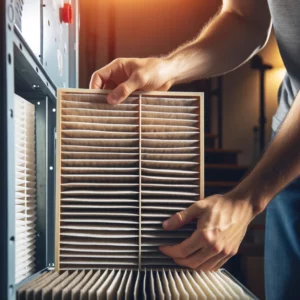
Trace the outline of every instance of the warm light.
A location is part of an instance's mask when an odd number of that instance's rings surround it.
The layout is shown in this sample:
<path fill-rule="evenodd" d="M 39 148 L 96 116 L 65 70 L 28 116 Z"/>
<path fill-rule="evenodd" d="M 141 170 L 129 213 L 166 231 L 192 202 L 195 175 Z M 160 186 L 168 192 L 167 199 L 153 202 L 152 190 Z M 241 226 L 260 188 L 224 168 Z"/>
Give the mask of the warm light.
<path fill-rule="evenodd" d="M 278 82 L 280 83 L 283 79 L 285 75 L 286 71 L 286 69 L 284 68 L 275 68 L 273 69 L 268 72 L 268 76 L 269 80 L 271 80 L 272 83 L 278 83 Z"/>

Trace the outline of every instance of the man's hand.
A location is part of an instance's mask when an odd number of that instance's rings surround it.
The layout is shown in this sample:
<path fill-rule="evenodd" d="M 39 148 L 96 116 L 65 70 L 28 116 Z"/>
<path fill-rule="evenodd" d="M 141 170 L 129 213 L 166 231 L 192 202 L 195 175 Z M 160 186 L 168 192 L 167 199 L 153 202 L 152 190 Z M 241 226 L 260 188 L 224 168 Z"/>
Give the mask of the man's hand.
<path fill-rule="evenodd" d="M 165 91 L 169 89 L 171 85 L 219 75 L 234 69 L 254 55 L 265 43 L 269 35 L 270 27 L 270 18 L 267 1 L 255 0 L 247 0 L 243 1 L 235 0 L 225 0 L 223 4 L 222 8 L 209 25 L 194 39 L 184 44 L 163 58 L 119 58 L 95 72 L 92 76 L 90 84 L 90 88 L 95 89 L 104 88 L 113 90 L 107 97 L 108 102 L 112 104 L 117 104 L 121 102 L 133 92 L 137 90 L 149 91 L 154 90 L 160 90 Z M 226 36 L 226 42 L 223 41 Z"/>
<path fill-rule="evenodd" d="M 198 201 L 189 207 L 184 211 L 177 213 L 162 223 L 165 230 L 175 230 L 197 218 L 197 230 L 187 239 L 181 243 L 173 246 L 165 246 L 160 248 L 161 252 L 173 258 L 178 265 L 185 266 L 193 269 L 207 271 L 219 269 L 227 260 L 237 253 L 240 244 L 245 235 L 248 225 L 257 213 L 254 210 L 249 201 L 236 199 L 228 194 L 226 195 L 215 195 Z"/>
<path fill-rule="evenodd" d="M 110 104 L 118 104 L 128 97 L 131 93 L 137 90 L 149 91 L 154 90 L 166 91 L 171 87 L 172 83 L 171 75 L 174 73 L 171 70 L 171 62 L 163 58 L 145 58 L 141 59 L 137 58 L 120 58 L 115 60 L 106 66 L 96 71 L 92 76 L 90 84 L 90 88 L 95 89 L 105 88 L 114 90 L 108 95 L 107 99 Z"/>

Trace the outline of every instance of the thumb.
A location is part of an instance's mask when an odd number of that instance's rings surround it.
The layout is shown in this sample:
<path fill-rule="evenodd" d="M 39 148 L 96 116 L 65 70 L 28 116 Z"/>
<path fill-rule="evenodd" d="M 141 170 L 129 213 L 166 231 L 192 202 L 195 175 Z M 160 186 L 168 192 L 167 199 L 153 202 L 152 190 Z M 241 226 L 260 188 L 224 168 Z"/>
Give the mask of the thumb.
<path fill-rule="evenodd" d="M 106 83 L 113 78 L 111 78 L 111 77 L 113 73 L 117 73 L 119 65 L 117 64 L 113 61 L 113 62 L 94 72 L 91 78 L 89 86 L 90 89 L 99 89 L 103 88 Z"/>
<path fill-rule="evenodd" d="M 203 210 L 204 206 L 201 202 L 202 201 L 197 201 L 186 209 L 186 210 L 179 212 L 178 212 L 174 215 L 173 215 L 168 219 L 163 222 L 163 228 L 167 230 L 175 230 L 180 228 L 195 219 L 200 215 Z"/>
<path fill-rule="evenodd" d="M 130 76 L 128 80 L 120 84 L 108 95 L 107 100 L 110 104 L 118 104 L 125 100 L 131 93 L 137 90 L 140 86 L 139 82 L 137 80 L 136 81 L 134 76 Z"/>

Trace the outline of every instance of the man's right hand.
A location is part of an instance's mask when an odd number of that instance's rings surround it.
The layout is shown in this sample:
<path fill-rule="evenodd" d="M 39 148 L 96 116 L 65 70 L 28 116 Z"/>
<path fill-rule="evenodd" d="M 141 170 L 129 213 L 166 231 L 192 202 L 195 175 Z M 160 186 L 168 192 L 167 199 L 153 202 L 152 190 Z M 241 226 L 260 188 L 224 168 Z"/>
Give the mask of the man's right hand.
<path fill-rule="evenodd" d="M 165 57 L 161 58 L 123 58 L 117 59 L 94 73 L 91 79 L 90 88 L 95 89 L 104 88 L 113 90 L 107 97 L 108 102 L 112 104 L 118 104 L 128 97 L 131 93 L 137 90 L 149 91 L 154 90 L 168 90 L 172 85 L 215 76 L 231 71 L 246 61 L 256 53 L 266 42 L 269 36 L 271 25 L 271 20 L 267 0 L 225 0 L 223 4 L 222 8 L 216 16 L 196 38 L 184 44 Z"/>
<path fill-rule="evenodd" d="M 90 83 L 90 89 L 112 89 L 112 92 L 106 97 L 109 104 L 118 104 L 124 100 L 133 92 L 137 90 L 149 91 L 153 90 L 166 91 L 172 86 L 172 76 L 171 63 L 168 59 L 162 58 L 118 58 L 109 64 L 93 73 Z"/>

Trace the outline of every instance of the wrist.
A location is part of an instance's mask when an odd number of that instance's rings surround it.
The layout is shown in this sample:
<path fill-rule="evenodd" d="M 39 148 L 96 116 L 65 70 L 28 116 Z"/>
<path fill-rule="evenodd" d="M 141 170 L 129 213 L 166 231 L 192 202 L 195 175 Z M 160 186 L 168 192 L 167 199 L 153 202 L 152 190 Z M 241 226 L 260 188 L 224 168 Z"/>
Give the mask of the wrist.
<path fill-rule="evenodd" d="M 164 74 L 167 78 L 167 80 L 170 84 L 170 87 L 179 83 L 178 78 L 179 68 L 178 70 L 179 65 L 176 57 L 169 55 L 170 56 L 163 57 L 161 60 L 162 71 L 163 70 L 165 70 Z"/>
<path fill-rule="evenodd" d="M 170 79 L 173 85 L 184 83 L 189 81 L 193 79 L 191 77 L 192 75 L 192 71 L 189 67 L 189 63 L 185 60 L 187 59 L 187 55 L 180 52 L 180 51 L 177 53 L 172 53 L 166 57 L 165 56 L 164 60 L 168 67 Z"/>
<path fill-rule="evenodd" d="M 237 186 L 234 189 L 227 193 L 227 196 L 234 201 L 241 201 L 246 202 L 251 206 L 253 214 L 254 217 L 259 214 L 265 209 L 267 205 L 270 200 L 263 192 L 263 188 L 258 184 L 256 184 L 249 179 L 247 178 L 243 181 Z"/>
<path fill-rule="evenodd" d="M 174 84 L 178 84 L 205 78 L 211 75 L 212 65 L 210 64 L 211 60 L 211 55 L 208 50 L 209 49 L 202 44 L 198 43 L 193 43 L 186 46 L 181 47 L 164 58 L 169 66 L 171 76 L 171 80 Z"/>

